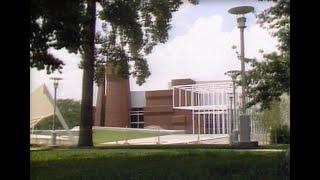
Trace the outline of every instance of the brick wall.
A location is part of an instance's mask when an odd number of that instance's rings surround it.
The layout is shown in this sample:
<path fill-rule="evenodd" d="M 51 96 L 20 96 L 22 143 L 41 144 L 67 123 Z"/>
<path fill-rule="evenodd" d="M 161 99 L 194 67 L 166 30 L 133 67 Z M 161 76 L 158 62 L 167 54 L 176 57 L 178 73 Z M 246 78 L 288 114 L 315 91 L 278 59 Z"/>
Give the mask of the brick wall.
<path fill-rule="evenodd" d="M 156 125 L 166 129 L 183 130 L 187 130 L 187 132 L 192 133 L 192 112 L 187 110 L 183 110 L 173 109 L 172 101 L 173 97 L 172 90 L 159 90 L 155 91 L 146 91 L 146 106 L 144 109 L 144 123 L 145 127 L 152 125 Z M 178 79 L 171 82 L 172 86 L 180 85 L 193 84 L 196 82 L 190 79 Z M 191 101 L 190 94 L 186 94 L 186 98 L 189 103 Z M 179 97 L 175 97 L 175 99 L 177 98 Z"/>

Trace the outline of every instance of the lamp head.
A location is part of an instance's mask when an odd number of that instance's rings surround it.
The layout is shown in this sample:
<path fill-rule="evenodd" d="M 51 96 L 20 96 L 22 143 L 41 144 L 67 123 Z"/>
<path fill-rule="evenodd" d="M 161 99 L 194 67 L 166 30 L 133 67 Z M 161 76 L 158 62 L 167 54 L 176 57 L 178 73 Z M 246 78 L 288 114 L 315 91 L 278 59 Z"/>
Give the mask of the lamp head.
<path fill-rule="evenodd" d="M 240 75 L 241 71 L 237 70 L 232 70 L 228 71 L 224 74 L 229 76 L 233 77 L 231 76 L 236 76 Z"/>
<path fill-rule="evenodd" d="M 64 78 L 56 77 L 51 77 L 50 79 L 54 81 L 54 88 L 56 89 L 58 86 L 58 81 L 63 79 Z"/>
<path fill-rule="evenodd" d="M 228 71 L 224 74 L 230 76 L 232 79 L 232 81 L 235 81 L 237 77 L 241 74 L 241 71 L 237 70 L 232 70 Z"/>
<path fill-rule="evenodd" d="M 236 15 L 243 15 L 254 11 L 254 8 L 251 6 L 237 6 L 239 7 L 235 7 L 228 10 L 228 13 Z"/>
<path fill-rule="evenodd" d="M 54 80 L 62 80 L 64 78 L 56 77 L 52 77 L 49 79 Z"/>
<path fill-rule="evenodd" d="M 228 10 L 229 13 L 232 14 L 239 16 L 241 16 L 237 18 L 238 27 L 241 29 L 245 28 L 246 26 L 245 27 L 246 17 L 245 19 L 244 14 L 246 14 L 254 11 L 254 8 L 251 6 L 237 6 L 239 7 L 235 7 Z"/>

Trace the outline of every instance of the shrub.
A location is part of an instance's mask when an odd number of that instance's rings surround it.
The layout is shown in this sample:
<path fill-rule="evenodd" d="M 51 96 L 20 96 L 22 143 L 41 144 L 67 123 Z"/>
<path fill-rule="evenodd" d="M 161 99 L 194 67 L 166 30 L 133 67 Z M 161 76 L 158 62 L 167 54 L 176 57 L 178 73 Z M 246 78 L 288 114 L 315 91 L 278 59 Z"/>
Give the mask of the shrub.
<path fill-rule="evenodd" d="M 275 128 L 272 128 L 270 134 L 270 138 L 271 144 L 290 144 L 290 130 L 288 126 L 286 125 L 281 125 L 283 126 L 279 126 Z"/>

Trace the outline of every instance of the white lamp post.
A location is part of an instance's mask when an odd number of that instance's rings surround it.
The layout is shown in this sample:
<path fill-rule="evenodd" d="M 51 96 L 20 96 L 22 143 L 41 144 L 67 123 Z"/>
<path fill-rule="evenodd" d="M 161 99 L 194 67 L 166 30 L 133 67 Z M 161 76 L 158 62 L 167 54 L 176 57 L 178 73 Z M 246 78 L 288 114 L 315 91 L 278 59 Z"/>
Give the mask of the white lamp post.
<path fill-rule="evenodd" d="M 230 101 L 230 108 L 229 123 L 229 142 L 231 146 L 233 143 L 233 133 L 232 135 L 233 127 L 233 115 L 232 111 L 233 113 L 232 109 L 233 93 L 228 93 L 228 94 Z"/>
<path fill-rule="evenodd" d="M 236 87 L 235 83 L 237 78 L 240 74 L 241 72 L 237 70 L 232 70 L 228 71 L 224 74 L 230 76 L 232 80 L 233 84 L 233 95 L 234 99 L 233 104 L 234 112 L 233 114 L 235 115 L 233 116 L 235 120 L 236 118 L 236 93 L 235 94 Z M 236 128 L 236 122 L 234 119 L 232 126 L 232 127 Z"/>
<path fill-rule="evenodd" d="M 58 85 L 58 81 L 61 80 L 62 80 L 62 78 L 56 77 L 51 77 L 50 79 L 54 81 L 54 109 L 53 120 L 52 133 L 52 137 L 51 141 L 52 145 L 56 145 L 56 139 L 55 124 L 56 107 L 56 96 Z"/>
<path fill-rule="evenodd" d="M 240 71 L 236 70 L 230 70 L 225 73 L 225 75 L 227 75 L 231 77 L 233 84 L 233 110 L 231 116 L 232 117 L 231 128 L 233 140 L 233 142 L 236 141 L 238 141 L 238 136 L 237 132 L 234 132 L 235 129 L 237 129 L 237 123 L 236 118 L 237 120 L 236 107 L 236 92 L 235 94 L 236 87 L 235 83 L 237 78 L 241 73 Z"/>
<path fill-rule="evenodd" d="M 246 14 L 254 11 L 254 8 L 251 6 L 238 6 L 240 7 L 235 7 L 228 10 L 229 13 L 238 16 L 237 19 L 238 28 L 240 29 L 240 50 L 241 70 L 242 91 L 242 104 L 240 118 L 240 143 L 246 142 L 250 142 L 250 119 L 249 115 L 246 114 L 246 93 L 245 91 L 246 87 L 245 66 L 244 44 L 244 31 L 246 19 L 244 16 Z"/>
<path fill-rule="evenodd" d="M 243 95 L 242 102 L 242 107 L 241 109 L 243 114 L 245 114 L 246 109 L 245 105 L 246 107 L 245 96 L 246 98 L 245 88 L 246 84 L 245 83 L 245 64 L 244 45 L 244 31 L 246 19 L 243 15 L 252 12 L 253 12 L 254 8 L 250 6 L 238 6 L 240 7 L 235 7 L 228 10 L 229 13 L 232 14 L 240 16 L 240 17 L 237 18 L 238 27 L 240 30 L 240 51 L 241 69 L 242 88 L 242 97 Z"/>

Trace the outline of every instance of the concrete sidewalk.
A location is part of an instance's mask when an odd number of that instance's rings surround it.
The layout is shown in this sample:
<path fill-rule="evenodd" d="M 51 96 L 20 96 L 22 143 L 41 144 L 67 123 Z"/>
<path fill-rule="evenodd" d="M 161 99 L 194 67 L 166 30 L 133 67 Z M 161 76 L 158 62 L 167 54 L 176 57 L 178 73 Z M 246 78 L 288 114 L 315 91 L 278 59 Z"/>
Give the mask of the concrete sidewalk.
<path fill-rule="evenodd" d="M 112 142 L 100 143 L 103 144 L 124 144 L 141 145 L 146 144 L 144 145 L 156 144 L 190 144 L 198 142 L 198 136 L 199 135 L 193 134 L 177 134 L 173 135 L 167 135 L 159 136 L 158 140 L 158 136 L 145 138 L 133 139 L 125 141 Z M 199 136 L 200 138 L 200 142 L 198 143 L 205 144 L 228 144 L 229 142 L 229 135 L 223 134 L 202 134 Z M 159 142 L 160 139 L 160 143 Z"/>
<path fill-rule="evenodd" d="M 30 134 L 30 143 L 41 144 L 50 144 L 51 142 L 51 140 L 52 136 L 50 135 L 42 135 L 34 134 Z M 58 135 L 56 138 L 56 143 L 60 145 L 66 144 L 64 145 L 76 144 L 70 140 L 68 136 L 65 135 L 61 136 Z M 75 136 L 76 139 L 78 139 L 78 136 Z"/>

